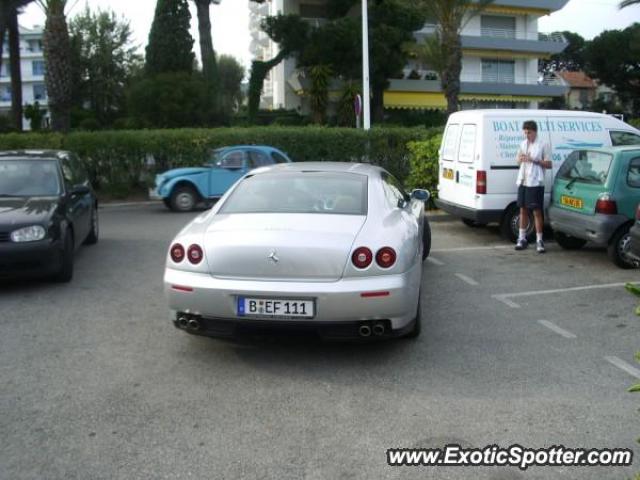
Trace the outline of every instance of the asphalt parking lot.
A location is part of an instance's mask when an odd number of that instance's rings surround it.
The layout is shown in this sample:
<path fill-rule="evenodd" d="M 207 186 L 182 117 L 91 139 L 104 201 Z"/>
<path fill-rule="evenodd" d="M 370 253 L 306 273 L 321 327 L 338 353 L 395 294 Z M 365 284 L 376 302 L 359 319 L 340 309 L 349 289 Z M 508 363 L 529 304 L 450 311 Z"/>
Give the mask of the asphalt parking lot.
<path fill-rule="evenodd" d="M 491 228 L 472 229 L 449 217 L 434 217 L 432 254 L 423 267 L 423 334 L 416 341 L 402 340 L 362 345 L 325 343 L 309 339 L 264 338 L 238 343 L 191 336 L 176 330 L 169 321 L 161 287 L 165 253 L 172 238 L 194 215 L 172 214 L 159 205 L 101 209 L 101 241 L 78 252 L 74 282 L 67 285 L 38 282 L 5 283 L 0 288 L 0 479 L 207 479 L 211 478 L 348 479 L 372 478 L 497 479 L 628 479 L 640 470 L 640 457 L 632 467 L 535 467 L 524 472 L 516 468 L 388 467 L 385 450 L 395 447 L 438 448 L 450 443 L 479 447 L 501 445 L 631 448 L 640 455 L 635 441 L 640 435 L 639 395 L 626 392 L 640 377 L 640 367 L 632 358 L 640 346 L 640 319 L 632 314 L 637 300 L 623 289 L 624 282 L 640 280 L 639 271 L 622 271 L 612 264 L 604 251 L 590 248 L 568 253 L 549 241 L 545 256 L 531 249 L 518 253 Z"/>

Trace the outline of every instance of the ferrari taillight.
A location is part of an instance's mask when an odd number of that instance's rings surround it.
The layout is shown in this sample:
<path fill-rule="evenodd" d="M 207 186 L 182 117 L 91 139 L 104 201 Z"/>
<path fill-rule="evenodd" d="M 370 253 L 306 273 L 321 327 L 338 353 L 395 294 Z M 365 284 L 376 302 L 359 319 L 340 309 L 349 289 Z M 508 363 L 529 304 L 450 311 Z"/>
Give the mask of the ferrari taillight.
<path fill-rule="evenodd" d="M 371 264 L 373 259 L 373 255 L 370 249 L 366 247 L 359 247 L 353 252 L 352 257 L 352 262 L 355 267 L 361 269 L 367 268 Z"/>
<path fill-rule="evenodd" d="M 201 247 L 197 244 L 193 244 L 188 248 L 187 255 L 190 263 L 195 265 L 199 264 L 202 260 L 203 256 L 203 252 Z"/>
<path fill-rule="evenodd" d="M 384 247 L 377 251 L 376 257 L 376 261 L 378 265 L 382 268 L 389 268 L 395 264 L 396 258 L 396 253 L 394 249 L 390 247 Z"/>
<path fill-rule="evenodd" d="M 178 263 L 182 262 L 185 256 L 185 250 L 184 248 L 181 244 L 177 243 L 173 245 L 172 245 L 170 249 L 170 255 L 173 262 Z"/>

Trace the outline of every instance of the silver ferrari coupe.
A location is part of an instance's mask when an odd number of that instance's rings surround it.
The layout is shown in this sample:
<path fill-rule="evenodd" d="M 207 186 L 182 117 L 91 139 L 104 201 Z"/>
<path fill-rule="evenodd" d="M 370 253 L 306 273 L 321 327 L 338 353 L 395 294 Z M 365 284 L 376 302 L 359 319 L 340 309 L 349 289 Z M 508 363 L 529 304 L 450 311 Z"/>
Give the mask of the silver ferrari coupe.
<path fill-rule="evenodd" d="M 424 212 L 429 193 L 423 189 L 406 194 L 400 183 L 384 169 L 366 164 L 321 162 L 281 164 L 251 171 L 230 188 L 214 207 L 193 220 L 172 241 L 166 259 L 164 287 L 175 326 L 190 333 L 218 337 L 229 337 L 253 331 L 309 330 L 327 338 L 379 338 L 404 336 L 415 337 L 420 333 L 420 290 L 423 261 L 429 253 L 432 235 Z"/>

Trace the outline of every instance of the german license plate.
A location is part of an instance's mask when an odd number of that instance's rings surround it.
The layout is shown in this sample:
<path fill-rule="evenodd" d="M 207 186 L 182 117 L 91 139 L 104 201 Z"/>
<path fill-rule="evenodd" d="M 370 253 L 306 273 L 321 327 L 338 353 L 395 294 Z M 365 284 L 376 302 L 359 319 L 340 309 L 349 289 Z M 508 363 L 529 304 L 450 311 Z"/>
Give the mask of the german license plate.
<path fill-rule="evenodd" d="M 443 178 L 451 180 L 455 179 L 454 178 L 454 173 L 453 169 L 444 168 L 443 171 Z"/>
<path fill-rule="evenodd" d="M 256 317 L 279 318 L 313 318 L 315 315 L 315 305 L 313 300 L 261 298 L 240 297 L 240 295 L 237 299 L 237 315 L 241 317 Z"/>
<path fill-rule="evenodd" d="M 578 209 L 582 209 L 583 207 L 583 200 L 579 198 L 571 197 L 570 196 L 562 195 L 561 198 L 561 204 L 567 206 Z"/>

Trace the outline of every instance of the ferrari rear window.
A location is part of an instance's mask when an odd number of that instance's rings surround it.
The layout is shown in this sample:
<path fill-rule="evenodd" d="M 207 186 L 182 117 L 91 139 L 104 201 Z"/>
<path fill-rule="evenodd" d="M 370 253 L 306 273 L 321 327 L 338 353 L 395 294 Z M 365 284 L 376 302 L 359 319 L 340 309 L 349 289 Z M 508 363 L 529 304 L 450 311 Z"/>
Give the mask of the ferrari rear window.
<path fill-rule="evenodd" d="M 367 215 L 367 176 L 350 173 L 318 172 L 278 172 L 257 175 L 244 179 L 235 189 L 220 209 L 219 213 L 286 213 Z"/>

